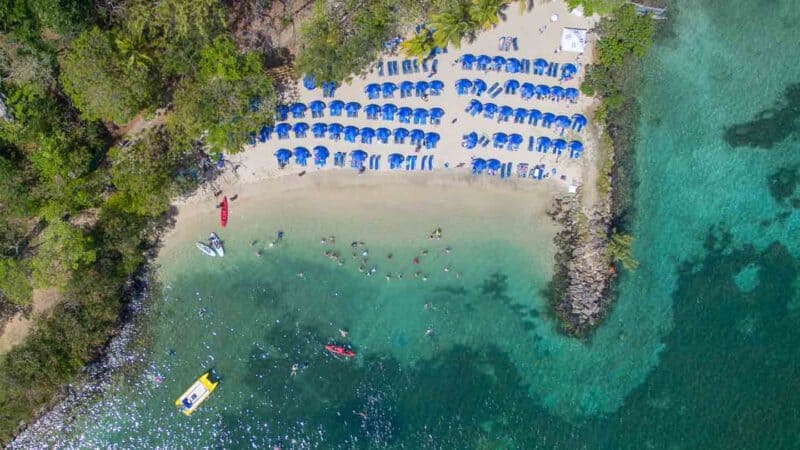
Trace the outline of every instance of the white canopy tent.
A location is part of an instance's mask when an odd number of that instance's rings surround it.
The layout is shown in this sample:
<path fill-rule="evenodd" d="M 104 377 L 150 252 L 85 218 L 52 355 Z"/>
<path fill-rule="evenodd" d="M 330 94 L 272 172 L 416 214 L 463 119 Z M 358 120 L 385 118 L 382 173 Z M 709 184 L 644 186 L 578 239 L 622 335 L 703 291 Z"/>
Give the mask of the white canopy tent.
<path fill-rule="evenodd" d="M 574 28 L 562 28 L 561 45 L 561 50 L 568 52 L 583 53 L 585 49 L 587 36 L 587 30 Z"/>

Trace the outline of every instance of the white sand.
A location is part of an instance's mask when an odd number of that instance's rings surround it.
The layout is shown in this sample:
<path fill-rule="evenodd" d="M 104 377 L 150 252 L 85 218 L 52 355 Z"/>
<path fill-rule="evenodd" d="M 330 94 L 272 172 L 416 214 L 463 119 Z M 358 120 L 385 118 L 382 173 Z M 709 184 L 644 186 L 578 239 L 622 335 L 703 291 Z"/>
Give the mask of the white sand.
<path fill-rule="evenodd" d="M 491 30 L 480 33 L 473 43 L 465 43 L 458 51 L 451 46 L 448 53 L 438 56 L 438 73 L 430 78 L 421 70 L 416 74 L 379 77 L 376 70 L 338 88 L 334 98 L 323 98 L 321 88 L 310 91 L 299 85 L 297 91 L 300 97 L 296 100 L 307 104 L 314 100 L 323 100 L 326 104 L 333 100 L 356 101 L 363 105 L 392 103 L 399 107 L 441 108 L 446 112 L 441 125 L 402 124 L 397 121 L 367 120 L 363 108 L 357 118 L 347 118 L 345 113 L 338 117 L 330 117 L 326 108 L 324 116 L 315 120 L 308 111 L 303 119 L 288 118 L 287 123 L 339 123 L 344 126 L 418 129 L 441 134 L 441 139 L 436 148 L 431 150 L 422 149 L 418 154 L 417 172 L 424 155 L 434 155 L 433 170 L 452 170 L 461 163 L 465 164 L 463 171 L 468 174 L 471 157 L 492 158 L 514 163 L 512 177 L 516 178 L 517 163 L 528 163 L 530 168 L 537 164 L 544 164 L 548 173 L 556 168 L 555 178 L 563 191 L 570 185 L 580 185 L 587 177 L 595 153 L 587 129 L 580 133 L 569 131 L 560 137 L 556 129 L 510 122 L 498 123 L 481 115 L 473 117 L 464 111 L 474 95 L 457 96 L 455 82 L 461 78 L 484 80 L 488 86 L 514 79 L 523 82 L 578 88 L 585 72 L 581 66 L 574 79 L 559 82 L 559 78 L 520 73 L 465 71 L 455 61 L 465 53 L 533 59 L 540 57 L 552 62 L 581 64 L 591 61 L 593 42 L 588 42 L 586 53 L 578 60 L 577 53 L 553 52 L 559 45 L 562 27 L 591 29 L 598 17 L 585 18 L 571 15 L 561 1 L 536 5 L 533 10 L 520 13 L 517 3 L 506 10 L 507 19 Z M 391 138 L 388 144 L 383 144 L 374 139 L 372 144 L 351 143 L 324 138 L 314 139 L 310 130 L 307 138 L 278 140 L 274 133 L 271 140 L 246 148 L 244 152 L 231 158 L 233 163 L 241 165 L 237 175 L 241 181 L 249 182 L 302 171 L 337 170 L 347 172 L 342 176 L 355 176 L 354 170 L 349 168 L 349 158 L 344 169 L 333 167 L 333 154 L 338 151 L 350 152 L 357 149 L 382 156 L 380 171 L 388 171 L 388 155 L 396 152 L 405 155 L 415 154 L 415 147 L 410 144 L 396 145 Z M 368 100 L 363 87 L 371 83 L 431 80 L 441 80 L 445 86 L 442 96 L 430 96 L 428 102 L 415 96 L 400 99 L 399 91 L 390 99 Z M 492 100 L 485 92 L 478 100 L 513 107 L 536 108 L 541 111 L 570 116 L 579 112 L 589 117 L 593 99 L 581 95 L 577 104 L 547 100 L 523 100 L 519 94 L 509 95 L 502 93 Z M 283 170 L 279 169 L 273 153 L 280 148 L 293 149 L 300 145 L 311 150 L 318 145 L 326 146 L 332 155 L 324 169 L 314 168 L 312 156 L 307 167 L 300 167 L 293 163 Z M 560 156 L 527 151 L 529 136 L 582 140 L 586 148 L 581 159 L 569 160 L 567 150 Z M 525 139 L 518 151 L 495 149 L 491 145 L 468 150 L 461 146 L 462 136 L 473 131 L 490 138 L 495 132 L 518 133 Z M 498 42 L 501 36 L 517 36 L 519 51 L 498 51 Z M 399 55 L 383 59 L 401 62 L 404 58 Z M 549 20 L 553 14 L 560 16 L 556 23 Z M 546 24 L 547 28 L 542 34 L 537 31 Z M 526 180 L 531 183 L 544 184 L 540 181 Z"/>

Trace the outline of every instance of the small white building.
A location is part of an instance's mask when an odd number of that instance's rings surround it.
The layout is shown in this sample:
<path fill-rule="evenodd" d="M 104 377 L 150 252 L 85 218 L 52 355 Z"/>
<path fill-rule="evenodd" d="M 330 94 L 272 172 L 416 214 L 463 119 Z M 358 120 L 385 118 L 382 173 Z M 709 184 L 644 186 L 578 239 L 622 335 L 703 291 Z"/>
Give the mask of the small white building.
<path fill-rule="evenodd" d="M 584 53 L 587 40 L 587 29 L 569 28 L 562 28 L 561 45 L 561 51 L 580 53 Z"/>

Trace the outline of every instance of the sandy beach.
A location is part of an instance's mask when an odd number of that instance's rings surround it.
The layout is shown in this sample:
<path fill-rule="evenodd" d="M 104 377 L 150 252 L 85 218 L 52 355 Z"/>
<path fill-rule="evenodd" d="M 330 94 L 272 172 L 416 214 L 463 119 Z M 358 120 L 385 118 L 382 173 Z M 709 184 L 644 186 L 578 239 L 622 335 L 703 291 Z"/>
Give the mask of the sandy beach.
<path fill-rule="evenodd" d="M 388 154 L 417 155 L 420 165 L 424 156 L 434 157 L 430 166 L 433 171 L 453 171 L 461 165 L 463 173 L 469 173 L 471 158 L 497 159 L 504 163 L 514 163 L 511 177 L 517 178 L 517 164 L 543 165 L 548 178 L 534 183 L 555 183 L 562 192 L 591 180 L 596 153 L 594 141 L 588 128 L 580 132 L 568 130 L 562 134 L 556 127 L 546 128 L 512 121 L 499 123 L 480 114 L 472 116 L 465 110 L 472 99 L 515 108 L 528 108 L 570 117 L 577 112 L 591 118 L 592 99 L 581 94 L 576 103 L 546 99 L 523 99 L 518 92 L 514 95 L 503 92 L 491 99 L 488 94 L 458 96 L 455 85 L 458 79 L 481 79 L 491 86 L 497 82 L 501 88 L 507 80 L 578 89 L 584 74 L 584 63 L 591 61 L 593 44 L 590 37 L 584 54 L 561 51 L 556 53 L 563 28 L 591 29 L 598 17 L 580 17 L 570 13 L 561 1 L 537 5 L 530 11 L 521 12 L 515 3 L 506 10 L 506 19 L 495 28 L 480 33 L 473 42 L 464 42 L 460 49 L 449 47 L 448 52 L 437 56 L 438 68 L 436 75 L 421 70 L 416 73 L 390 76 L 385 72 L 381 77 L 374 66 L 370 72 L 339 87 L 333 98 L 324 98 L 321 88 L 307 90 L 298 79 L 295 98 L 285 98 L 285 102 L 301 102 L 306 104 L 318 100 L 328 103 L 334 100 L 357 102 L 363 105 L 392 103 L 399 107 L 422 108 L 442 108 L 445 112 L 440 125 L 417 125 L 381 120 L 367 120 L 363 107 L 356 118 L 347 117 L 347 113 L 331 118 L 326 108 L 323 117 L 313 118 L 308 110 L 303 118 L 292 118 L 291 113 L 285 123 L 337 123 L 347 126 L 394 129 L 400 127 L 438 133 L 441 139 L 435 149 L 418 149 L 406 139 L 405 144 L 381 143 L 376 139 L 370 144 L 314 137 L 310 130 L 307 137 L 280 139 L 273 133 L 271 139 L 245 148 L 243 152 L 229 158 L 231 166 L 236 168 L 236 180 L 247 183 L 305 171 L 333 170 L 345 172 L 344 177 L 357 176 L 347 160 L 344 168 L 333 167 L 333 154 L 361 149 L 372 155 L 381 155 L 380 172 L 389 171 Z M 511 57 L 530 59 L 542 58 L 562 65 L 572 63 L 578 67 L 577 75 L 567 81 L 554 77 L 499 71 L 464 70 L 458 60 L 464 54 Z M 370 100 L 364 90 L 369 83 L 423 81 L 441 80 L 445 86 L 441 95 L 423 98 L 412 95 L 403 99 L 397 91 L 391 99 L 381 98 Z M 325 146 L 331 153 L 324 168 L 315 167 L 312 155 L 306 167 L 291 163 L 281 170 L 274 155 L 278 149 L 304 147 L 310 150 L 319 145 Z M 561 155 L 528 151 L 529 137 L 543 137 L 554 139 L 577 140 L 584 144 L 585 150 L 579 159 L 570 159 L 567 150 Z M 520 134 L 524 140 L 517 151 L 496 148 L 491 144 L 469 150 L 462 147 L 463 136 L 472 132 L 490 139 L 495 132 Z M 500 51 L 497 43 L 505 36 L 517 38 L 518 50 Z M 400 54 L 384 55 L 381 62 L 396 61 L 399 65 L 405 58 Z"/>

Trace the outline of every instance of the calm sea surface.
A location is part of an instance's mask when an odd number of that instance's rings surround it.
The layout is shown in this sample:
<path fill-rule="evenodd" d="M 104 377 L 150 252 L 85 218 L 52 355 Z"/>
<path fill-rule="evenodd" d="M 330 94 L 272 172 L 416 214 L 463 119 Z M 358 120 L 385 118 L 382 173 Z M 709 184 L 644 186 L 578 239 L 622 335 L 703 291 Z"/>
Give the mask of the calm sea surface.
<path fill-rule="evenodd" d="M 322 218 L 312 222 L 255 211 L 228 245 L 230 254 L 225 260 L 198 259 L 190 241 L 184 252 L 164 258 L 161 276 L 165 292 L 150 316 L 154 345 L 146 373 L 117 389 L 79 421 L 72 445 L 86 447 L 285 448 L 800 448 L 800 141 L 800 3 L 793 0 L 754 1 L 685 1 L 680 3 L 673 37 L 655 47 L 647 62 L 638 148 L 638 190 L 634 229 L 639 270 L 622 278 L 619 301 L 608 320 L 587 343 L 566 339 L 555 332 L 541 293 L 552 273 L 549 238 L 521 237 L 527 228 L 498 219 L 479 222 L 455 216 L 428 222 L 409 213 L 361 224 Z M 186 419 L 173 410 L 173 399 L 205 368 L 214 366 L 224 378 L 217 392 L 193 417 Z M 350 362 L 334 359 L 320 349 L 325 342 L 351 342 L 359 356 Z M 286 232 L 285 241 L 256 258 L 246 236 L 269 240 L 279 228 Z M 445 231 L 441 240 L 429 240 L 426 235 L 438 225 Z M 326 250 L 339 253 L 343 266 L 321 255 Z M 358 271 L 367 250 L 365 269 L 377 268 L 372 277 Z M 320 245 L 320 236 L 336 235 L 336 244 Z"/>

